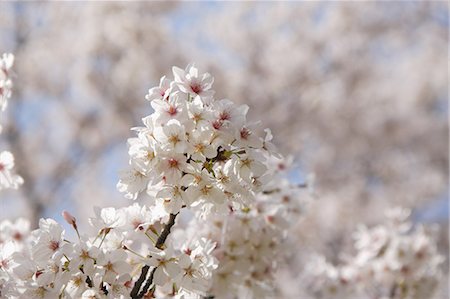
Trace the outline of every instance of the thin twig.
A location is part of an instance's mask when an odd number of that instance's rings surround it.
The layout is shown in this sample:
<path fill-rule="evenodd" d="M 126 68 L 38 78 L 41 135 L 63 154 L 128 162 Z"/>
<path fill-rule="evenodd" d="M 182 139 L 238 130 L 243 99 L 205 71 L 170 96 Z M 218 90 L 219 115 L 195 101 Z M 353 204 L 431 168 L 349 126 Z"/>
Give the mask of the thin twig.
<path fill-rule="evenodd" d="M 266 190 L 261 193 L 265 194 L 271 194 L 281 192 L 281 189 L 280 188 L 276 188 L 271 190 Z M 303 183 L 293 186 L 293 188 L 306 188 L 309 186 L 305 183 Z"/>

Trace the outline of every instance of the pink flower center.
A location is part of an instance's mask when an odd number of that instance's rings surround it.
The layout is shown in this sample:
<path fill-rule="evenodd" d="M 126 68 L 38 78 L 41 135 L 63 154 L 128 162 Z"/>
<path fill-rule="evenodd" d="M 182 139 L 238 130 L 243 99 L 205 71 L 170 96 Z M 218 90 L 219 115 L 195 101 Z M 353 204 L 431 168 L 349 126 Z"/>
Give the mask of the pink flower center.
<path fill-rule="evenodd" d="M 177 160 L 173 158 L 172 158 L 168 160 L 169 166 L 171 168 L 178 168 L 178 164 L 179 164 Z"/>
<path fill-rule="evenodd" d="M 12 236 L 13 238 L 13 239 L 18 241 L 22 240 L 23 237 L 21 233 L 17 232 Z"/>
<path fill-rule="evenodd" d="M 177 108 L 171 105 L 170 104 L 168 111 L 166 112 L 170 113 L 168 114 L 172 116 L 177 114 L 178 110 L 177 112 Z"/>
<path fill-rule="evenodd" d="M 55 241 L 51 241 L 49 245 L 49 248 L 53 251 L 57 251 L 55 250 L 59 249 L 59 242 Z"/>
<path fill-rule="evenodd" d="M 5 260 L 1 260 L 0 263 L 0 268 L 7 269 L 8 267 L 8 260 L 4 259 Z"/>
<path fill-rule="evenodd" d="M 198 83 L 191 83 L 190 88 L 191 86 L 192 91 L 197 94 L 201 93 L 202 92 L 202 88 L 200 84 Z"/>
<path fill-rule="evenodd" d="M 0 164 L 0 171 L 4 171 L 5 167 L 5 165 L 1 163 Z"/>
<path fill-rule="evenodd" d="M 222 122 L 221 120 L 217 120 L 212 123 L 212 124 L 214 128 L 214 129 L 219 130 L 222 126 Z"/>
<path fill-rule="evenodd" d="M 251 134 L 251 132 L 246 128 L 242 128 L 240 132 L 240 134 L 241 138 L 246 140 Z"/>
<path fill-rule="evenodd" d="M 130 281 L 126 281 L 124 284 L 125 287 L 128 288 L 132 288 L 133 286 L 131 279 Z"/>
<path fill-rule="evenodd" d="M 140 220 L 136 219 L 132 221 L 132 224 L 135 230 L 136 229 L 139 227 L 139 229 L 141 229 L 140 226 L 142 223 Z"/>
<path fill-rule="evenodd" d="M 43 275 L 43 271 L 41 270 L 40 270 L 36 271 L 35 275 L 36 273 L 36 278 L 38 278 L 42 273 Z"/>
<path fill-rule="evenodd" d="M 229 120 L 231 116 L 229 115 L 231 114 L 227 111 L 222 111 L 219 116 L 220 120 Z"/>

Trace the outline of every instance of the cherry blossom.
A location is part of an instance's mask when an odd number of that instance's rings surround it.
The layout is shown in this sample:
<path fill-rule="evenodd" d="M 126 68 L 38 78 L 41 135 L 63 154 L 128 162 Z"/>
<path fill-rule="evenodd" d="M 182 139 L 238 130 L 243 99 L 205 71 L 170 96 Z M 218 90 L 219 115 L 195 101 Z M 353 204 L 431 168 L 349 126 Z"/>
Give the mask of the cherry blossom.
<path fill-rule="evenodd" d="M 421 225 L 413 229 L 409 217 L 410 211 L 398 208 L 386 211 L 387 219 L 386 224 L 368 228 L 362 225 L 354 235 L 356 253 L 341 264 L 336 266 L 329 263 L 322 257 L 318 257 L 308 265 L 305 278 L 310 284 L 311 291 L 318 298 L 389 298 L 393 299 L 408 298 L 423 298 L 424 294 L 431 297 L 436 290 L 441 274 L 440 266 L 444 260 L 443 256 L 438 253 L 435 242 L 435 235 L 432 230 Z"/>
<path fill-rule="evenodd" d="M 209 103 L 211 100 L 215 92 L 211 88 L 215 79 L 208 73 L 201 74 L 193 64 L 187 66 L 185 70 L 183 70 L 177 67 L 173 67 L 173 73 L 175 81 L 177 85 L 182 92 L 187 93 L 193 97 L 200 96 L 205 103 Z"/>
<path fill-rule="evenodd" d="M 148 97 L 155 112 L 143 119 L 145 127 L 134 128 L 138 136 L 129 139 L 130 169 L 123 173 L 117 187 L 130 198 L 137 199 L 140 193 L 156 194 L 160 204 L 170 213 L 176 213 L 184 206 L 194 209 L 201 214 L 228 210 L 228 206 L 238 209 L 251 202 L 258 191 L 261 178 L 265 176 L 267 168 L 264 164 L 267 157 L 276 154 L 275 148 L 270 146 L 270 153 L 264 146 L 265 140 L 256 133 L 258 124 L 246 124 L 247 105 L 238 106 L 228 99 L 215 100 L 212 88 L 213 78 L 209 73 L 200 73 L 196 67 L 190 65 L 184 70 L 174 67 L 173 71 L 174 81 L 170 81 L 167 77 L 163 77 L 159 87 L 150 89 Z"/>
<path fill-rule="evenodd" d="M 14 56 L 11 54 L 6 54 L 6 53 L 1 56 L 0 61 L 0 111 L 4 111 L 7 106 L 7 101 L 11 96 L 12 83 L 11 76 L 11 68 L 14 62 Z"/>
<path fill-rule="evenodd" d="M 281 266 L 293 255 L 294 228 L 315 197 L 312 177 L 307 177 L 306 182 L 297 185 L 288 180 L 290 159 L 283 159 L 272 142 L 273 136 L 268 128 L 264 137 L 258 136 L 260 123 L 247 123 L 248 105 L 237 106 L 229 99 L 214 99 L 213 78 L 209 73 L 201 73 L 192 63 L 184 70 L 176 67 L 172 68 L 174 80 L 163 76 L 158 87 L 151 88 L 146 98 L 155 112 L 141 119 L 144 126 L 133 128 L 137 136 L 128 140 L 129 169 L 122 172 L 116 188 L 134 201 L 130 206 L 94 208 L 94 215 L 88 219 L 92 231 L 79 231 L 78 224 L 85 218 L 63 210 L 62 217 L 76 234 L 73 239 L 62 225 L 49 218 L 40 220 L 37 230 L 29 232 L 30 224 L 25 220 L 0 222 L 0 296 L 10 298 L 231 298 L 277 298 L 279 289 L 276 279 Z M 319 298 L 334 298 L 355 296 L 359 298 L 420 298 L 433 293 L 438 282 L 443 257 L 438 253 L 432 230 L 423 226 L 414 226 L 408 219 L 410 212 L 400 208 L 387 212 L 387 223 L 370 228 L 361 226 L 355 234 L 355 254 L 350 257 L 344 256 L 342 265 L 334 265 L 321 256 L 314 259 L 303 275 L 312 296 Z M 0 157 L 0 186 L 17 188 L 23 181 L 11 172 L 14 160 L 10 152 L 1 152 Z M 4 58 L 3 70 L 11 67 L 12 58 Z"/>
<path fill-rule="evenodd" d="M 24 183 L 22 177 L 14 173 L 14 157 L 12 153 L 8 151 L 0 151 L 0 191 L 3 189 L 10 189 L 8 188 L 16 189 Z M 11 68 L 13 64 L 14 60 L 14 56 L 11 54 L 3 54 L 0 59 L 0 113 L 6 109 L 7 105 L 7 101 L 11 96 L 12 81 L 11 78 Z M 2 127 L 0 123 L 0 134 L 2 131 Z"/>

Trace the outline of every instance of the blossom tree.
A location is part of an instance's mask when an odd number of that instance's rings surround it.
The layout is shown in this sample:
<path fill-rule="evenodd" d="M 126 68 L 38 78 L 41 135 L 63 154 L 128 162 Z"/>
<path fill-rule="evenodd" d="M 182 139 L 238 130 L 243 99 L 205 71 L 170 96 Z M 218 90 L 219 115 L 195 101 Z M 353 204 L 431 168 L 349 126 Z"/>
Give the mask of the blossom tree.
<path fill-rule="evenodd" d="M 14 278 L 12 256 L 23 265 L 31 255 L 37 236 L 29 236 L 30 229 L 48 230 L 39 218 L 57 217 L 64 208 L 77 217 L 63 213 L 72 229 L 64 231 L 64 238 L 78 244 L 90 243 L 107 257 L 112 248 L 125 249 L 130 277 L 114 277 L 127 282 L 125 294 L 137 296 L 147 288 L 147 296 L 169 296 L 169 281 L 175 281 L 191 294 L 220 298 L 260 298 L 264 295 L 276 298 L 346 298 L 412 296 L 416 282 L 438 298 L 447 296 L 448 258 L 441 266 L 438 253 L 448 252 L 448 213 L 435 204 L 448 190 L 448 156 L 447 69 L 442 62 L 447 53 L 448 9 L 444 3 L 219 3 L 126 3 L 64 4 L 4 2 L 0 4 L 0 38 L 3 49 L 15 53 L 14 99 L 0 117 L 4 128 L 0 147 L 8 150 L 4 169 L 9 187 L 0 190 L 0 238 L 3 260 L 10 260 L 10 270 L 1 272 L 2 295 L 31 297 L 24 289 L 38 286 L 37 282 L 17 288 L 11 281 L 26 282 L 37 278 Z M 432 267 L 419 267 L 413 258 L 409 267 L 427 275 L 403 275 L 391 249 L 390 258 L 359 259 L 369 251 L 352 242 L 352 232 L 358 223 L 391 231 L 388 240 L 427 240 L 432 248 L 437 241 L 437 253 L 428 259 Z M 248 118 L 259 118 L 271 128 L 281 152 L 293 154 L 293 161 L 253 152 L 258 146 L 270 147 L 271 131 L 264 135 L 262 126 L 248 122 L 232 140 L 228 122 L 213 112 L 228 108 L 226 101 L 210 100 L 224 96 L 249 106 Z M 171 255 L 182 269 L 188 262 L 180 253 L 193 251 L 202 242 L 211 264 L 205 268 L 199 263 L 193 266 L 195 279 L 179 281 L 169 275 L 159 262 L 139 258 L 171 246 Z M 62 283 L 68 290 L 88 276 L 94 287 L 83 284 L 69 296 L 102 296 L 112 288 L 111 275 L 100 266 L 79 262 L 91 271 Z M 399 232 L 383 216 L 383 210 L 399 205 L 411 210 L 412 229 Z M 148 103 L 139 99 L 172 64 L 184 64 L 194 60 L 216 76 L 212 93 L 212 77 L 193 68 L 178 69 L 147 94 Z M 151 108 L 158 116 L 147 116 L 128 143 L 129 169 L 120 173 L 119 192 L 114 191 L 117 169 L 126 164 L 125 142 L 130 124 L 136 123 Z M 416 238 L 429 207 L 440 210 L 442 225 L 437 238 L 425 227 L 421 238 Z M 154 226 L 156 233 L 148 231 L 154 247 L 172 219 L 173 225 L 160 250 L 138 245 L 149 241 L 149 236 L 137 239 L 128 232 Z M 254 183 L 245 176 L 263 170 L 262 166 L 246 167 L 245 154 L 234 151 L 246 144 L 264 166 L 264 175 Z M 311 201 L 304 173 L 315 172 L 317 200 Z M 377 276 L 357 280 L 360 268 L 375 270 Z M 236 123 L 242 122 L 244 105 L 231 114 Z M 388 260 L 393 263 L 385 274 L 377 267 Z M 107 209 L 96 208 L 92 221 L 86 221 L 94 206 L 115 206 Z M 148 283 L 151 273 L 154 280 L 166 280 L 165 286 Z M 54 286 L 45 286 L 47 296 L 54 298 Z M 230 172 L 243 182 L 226 182 Z M 47 265 L 40 261 L 35 277 L 40 274 Z M 127 249 L 112 244 L 122 238 Z M 217 129 L 221 138 L 208 142 Z M 311 256 L 323 256 L 310 265 Z M 412 257 L 415 249 L 404 245 Z M 306 217 L 297 217 L 308 206 Z M 7 70 L 8 87 L 13 74 Z M 207 124 L 216 118 L 220 119 L 211 127 Z M 165 99 L 165 93 L 179 95 Z M 317 291 L 322 287 L 335 293 Z M 129 218 L 134 224 L 121 224 Z M 128 207 L 131 198 L 138 202 Z M 401 277 L 396 282 L 391 273 Z M 226 208 L 229 200 L 234 208 Z"/>
<path fill-rule="evenodd" d="M 412 224 L 408 219 L 410 211 L 400 208 L 390 210 L 386 213 L 388 220 L 384 225 L 380 225 L 369 229 L 362 225 L 355 234 L 355 245 L 356 253 L 352 256 L 346 256 L 346 261 L 341 265 L 335 266 L 329 263 L 322 257 L 318 257 L 308 265 L 303 277 L 307 282 L 309 290 L 313 293 L 315 298 L 388 298 L 392 299 L 403 298 L 419 299 L 420 298 L 431 297 L 435 294 L 441 275 L 440 266 L 445 258 L 437 250 L 435 240 L 436 236 L 434 230 L 420 226 L 413 229 Z"/>
<path fill-rule="evenodd" d="M 228 99 L 216 100 L 212 89 L 213 79 L 208 73 L 202 74 L 191 64 L 184 70 L 173 67 L 174 81 L 162 77 L 160 86 L 150 89 L 147 97 L 155 111 L 143 119 L 144 127 L 134 128 L 138 136 L 129 140 L 130 170 L 124 171 L 117 187 L 128 198 L 142 201 L 123 208 L 95 208 L 95 216 L 88 220 L 97 233 L 91 236 L 79 231 L 77 218 L 63 210 L 63 218 L 76 231 L 77 240 L 69 241 L 62 226 L 50 218 L 40 220 L 38 229 L 28 234 L 28 226 L 20 227 L 22 222 L 2 222 L 1 295 L 10 298 L 141 298 L 145 296 L 159 298 L 193 296 L 210 296 L 221 298 L 230 294 L 223 289 L 232 286 L 236 293 L 250 292 L 254 298 L 266 294 L 272 280 L 271 276 L 277 265 L 274 261 L 281 252 L 280 243 L 285 240 L 289 217 L 296 217 L 302 210 L 302 204 L 294 194 L 300 195 L 304 186 L 292 186 L 281 178 L 278 166 L 282 163 L 271 141 L 272 137 L 268 129 L 264 138 L 257 136 L 253 128 L 259 124 L 246 123 L 247 106 L 237 106 Z M 177 216 L 186 210 L 192 211 L 192 220 L 186 225 L 192 232 L 186 238 L 170 238 L 172 228 L 176 226 Z M 220 228 L 200 234 L 198 229 L 208 223 Z M 232 282 L 233 275 L 242 275 L 244 280 Z M 243 231 L 238 229 L 240 222 L 248 227 Z M 243 261 L 252 265 L 244 270 Z M 272 177 L 279 178 L 270 184 Z M 238 264 L 236 258 L 244 259 Z"/>
<path fill-rule="evenodd" d="M 304 267 L 313 252 L 321 252 L 333 263 L 338 263 L 338 253 L 351 251 L 352 244 L 350 236 L 354 227 L 360 223 L 374 225 L 384 223 L 383 211 L 396 205 L 411 209 L 414 221 L 425 221 L 424 210 L 431 208 L 442 218 L 427 221 L 441 221 L 442 227 L 438 241 L 441 252 L 448 252 L 448 150 L 447 67 L 440 62 L 447 58 L 448 31 L 448 6 L 440 2 L 414 3 L 346 2 L 326 3 L 322 2 L 284 3 L 223 3 L 222 9 L 214 7 L 193 22 L 198 30 L 183 30 L 180 36 L 189 36 L 191 55 L 215 72 L 217 79 L 216 92 L 231 94 L 238 100 L 245 94 L 253 114 L 265 116 L 275 136 L 283 141 L 280 145 L 282 151 L 295 153 L 295 159 L 304 172 L 314 172 L 317 178 L 318 204 L 314 205 L 298 227 L 296 234 L 299 238 L 297 246 L 306 249 L 299 252 L 304 258 L 290 264 L 294 277 L 285 289 L 298 281 L 296 274 Z M 304 294 L 288 294 L 293 298 L 309 298 Z M 185 7 L 194 13 L 198 8 L 191 4 Z M 444 278 L 441 289 L 447 289 L 447 284 Z"/>
<path fill-rule="evenodd" d="M 10 150 L 16 158 L 16 166 L 25 182 L 19 192 L 9 193 L 5 200 L 5 215 L 30 218 L 33 228 L 38 226 L 39 218 L 55 214 L 57 210 L 70 206 L 74 212 L 89 213 L 91 209 L 84 204 L 83 198 L 90 196 L 97 206 L 122 205 L 127 203 L 114 189 L 117 171 L 123 164 L 113 164 L 112 159 L 125 161 L 124 140 L 128 133 L 129 125 L 141 118 L 145 103 L 139 100 L 150 84 L 156 84 L 161 74 L 173 64 L 182 62 L 167 31 L 167 15 L 178 6 L 174 3 L 131 3 L 108 2 L 84 5 L 80 3 L 53 4 L 47 3 L 25 3 L 2 2 L 0 6 L 0 38 L 3 50 L 13 52 L 16 57 L 15 69 L 20 79 L 15 82 L 15 100 L 9 108 L 6 116 L 11 120 L 5 123 L 4 131 Z M 149 55 L 159 55 L 157 59 L 147 59 Z M 115 175 L 104 175 L 105 171 Z M 83 222 L 80 226 L 88 229 Z M 109 129 L 114 123 L 114 130 Z"/>
<path fill-rule="evenodd" d="M 15 174 L 13 170 L 14 164 L 14 157 L 11 152 L 7 151 L 0 151 L 0 190 L 10 188 L 16 189 L 23 183 L 23 179 L 20 176 Z M 11 96 L 12 82 L 11 78 L 12 72 L 11 68 L 13 64 L 14 58 L 13 54 L 3 54 L 0 60 L 0 113 L 6 109 L 8 103 L 7 101 Z M 0 126 L 0 134 L 2 130 L 1 123 Z"/>

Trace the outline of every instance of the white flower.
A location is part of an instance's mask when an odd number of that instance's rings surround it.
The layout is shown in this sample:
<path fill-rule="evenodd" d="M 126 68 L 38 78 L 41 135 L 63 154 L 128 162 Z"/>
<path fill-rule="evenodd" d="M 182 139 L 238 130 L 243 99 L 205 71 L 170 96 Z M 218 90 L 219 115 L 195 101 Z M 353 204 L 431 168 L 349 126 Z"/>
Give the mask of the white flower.
<path fill-rule="evenodd" d="M 210 278 L 211 278 L 213 272 L 217 267 L 217 261 L 211 254 L 216 245 L 208 240 L 203 238 L 198 240 L 194 240 L 189 244 L 185 244 L 183 247 L 183 254 L 180 254 L 178 263 L 181 269 L 181 274 L 178 278 L 176 284 L 189 291 L 196 292 L 194 291 L 205 293 L 210 287 L 212 282 Z"/>
<path fill-rule="evenodd" d="M 138 165 L 132 165 L 133 167 L 129 170 L 120 172 L 120 179 L 117 184 L 117 188 L 120 192 L 124 192 L 126 197 L 130 199 L 136 199 L 139 193 L 146 189 L 150 180 L 148 176 L 144 174 Z"/>
<path fill-rule="evenodd" d="M 147 262 L 151 266 L 157 267 L 154 274 L 154 283 L 161 286 L 167 283 L 170 279 L 174 279 L 181 274 L 181 270 L 177 260 L 173 255 L 173 250 L 170 246 L 163 251 L 154 254 Z"/>
<path fill-rule="evenodd" d="M 195 97 L 193 101 L 188 103 L 187 105 L 189 118 L 194 124 L 194 128 L 199 130 L 203 130 L 204 129 L 208 126 L 211 121 L 213 117 L 211 110 L 205 109 L 205 106 L 200 97 Z M 190 128 L 188 129 L 194 129 L 192 128 L 188 127 Z M 185 124 L 188 125 L 190 124 Z"/>
<path fill-rule="evenodd" d="M 124 229 L 128 231 L 146 231 L 147 227 L 155 222 L 155 220 L 151 211 L 147 206 L 141 206 L 135 202 L 134 204 L 130 206 L 125 208 L 125 213 L 126 221 Z"/>
<path fill-rule="evenodd" d="M 165 153 L 161 153 L 160 161 L 157 165 L 157 170 L 162 176 L 166 184 L 177 184 L 181 178 L 184 172 L 187 168 L 187 164 L 186 162 L 187 158 L 183 154 L 177 153 L 167 152 L 163 152 Z"/>
<path fill-rule="evenodd" d="M 231 128 L 229 127 L 236 128 L 240 128 L 244 125 L 249 107 L 246 105 L 237 106 L 231 101 L 227 99 L 223 99 L 213 103 L 212 108 L 214 116 L 214 121 L 218 123 L 215 126 L 213 123 L 213 127 L 218 130 L 224 127 Z"/>
<path fill-rule="evenodd" d="M 114 208 L 110 207 L 111 208 L 105 208 L 101 209 L 95 206 L 94 210 L 96 217 L 92 218 L 89 218 L 89 223 L 101 234 L 107 234 L 112 229 L 122 226 L 125 222 L 125 214 L 122 210 L 118 210 Z"/>
<path fill-rule="evenodd" d="M 103 270 L 102 276 L 102 280 L 106 282 L 111 283 L 115 282 L 117 276 L 123 274 L 129 273 L 131 270 L 131 266 L 126 262 L 127 254 L 124 250 L 120 249 L 115 250 L 106 252 L 97 259 L 97 263 Z"/>
<path fill-rule="evenodd" d="M 158 87 L 154 87 L 150 89 L 149 89 L 148 93 L 145 98 L 149 101 L 152 101 L 157 99 L 162 100 L 167 98 L 170 85 L 171 81 L 165 76 L 164 76 L 160 79 L 160 83 Z"/>
<path fill-rule="evenodd" d="M 260 148 L 263 146 L 263 142 L 261 138 L 253 133 L 253 132 L 255 125 L 244 125 L 236 132 L 235 137 L 236 141 L 235 142 L 236 146 L 241 147 L 245 147 Z"/>
<path fill-rule="evenodd" d="M 162 149 L 165 150 L 172 151 L 178 153 L 182 153 L 186 152 L 187 146 L 186 134 L 183 126 L 176 120 L 174 119 L 167 122 L 167 124 L 163 127 L 159 127 L 155 129 L 154 135 L 156 140 L 162 144 Z"/>
<path fill-rule="evenodd" d="M 79 271 L 72 274 L 71 278 L 66 287 L 65 290 L 69 298 L 81 298 L 83 293 L 87 290 L 88 287 L 86 283 L 87 276 L 83 273 Z"/>
<path fill-rule="evenodd" d="M 7 151 L 0 152 L 0 190 L 4 189 L 9 188 L 17 189 L 23 183 L 23 179 L 18 175 L 14 174 L 12 170 L 14 166 L 14 158 L 11 153 Z"/>
<path fill-rule="evenodd" d="M 20 298 L 23 299 L 27 298 L 34 299 L 47 299 L 58 298 L 59 294 L 57 293 L 60 293 L 56 290 L 50 287 L 35 285 L 30 285 L 25 291 Z"/>
<path fill-rule="evenodd" d="M 178 186 L 174 185 L 166 185 L 162 190 L 157 193 L 156 198 L 160 200 L 162 205 L 167 212 L 167 213 L 171 213 L 175 214 L 179 212 L 182 206 L 186 204 L 185 196 L 185 192 Z"/>
<path fill-rule="evenodd" d="M 60 224 L 52 219 L 48 218 L 49 219 L 40 219 L 39 224 L 39 229 L 32 233 L 36 239 L 35 243 L 31 249 L 32 256 L 34 261 L 39 264 L 45 264 L 49 259 L 54 258 L 54 256 L 60 257 L 62 254 L 62 250 L 64 246 L 64 231 Z"/>
<path fill-rule="evenodd" d="M 213 132 L 210 130 L 204 130 L 202 131 L 194 131 L 189 137 L 189 142 L 191 146 L 189 147 L 187 152 L 193 160 L 203 162 L 207 159 L 213 159 L 217 154 L 217 144 L 211 144 L 213 137 Z"/>
<path fill-rule="evenodd" d="M 261 162 L 256 159 L 255 156 L 248 154 L 244 154 L 237 157 L 233 157 L 227 162 L 233 166 L 228 169 L 232 169 L 235 175 L 236 175 L 243 180 L 249 183 L 251 183 L 253 177 L 259 177 L 263 175 L 268 168 Z M 230 173 L 227 174 L 230 175 Z"/>
<path fill-rule="evenodd" d="M 0 243 L 9 241 L 13 241 L 19 244 L 22 244 L 30 234 L 30 223 L 28 219 L 22 218 L 18 218 L 14 223 L 6 219 L 0 223 Z"/>
<path fill-rule="evenodd" d="M 158 146 L 157 142 L 153 137 L 148 134 L 139 134 L 137 138 L 132 138 L 128 139 L 129 151 L 130 158 L 137 171 L 143 175 L 147 176 L 147 170 L 152 168 L 156 162 L 156 153 L 158 150 Z"/>
<path fill-rule="evenodd" d="M 179 92 L 171 93 L 167 100 L 163 100 L 157 99 L 152 101 L 151 105 L 155 111 L 155 115 L 154 120 L 157 125 L 169 123 L 167 122 L 172 119 L 176 119 L 183 123 L 188 117 L 186 111 L 186 101 L 183 97 Z"/>
<path fill-rule="evenodd" d="M 215 92 L 211 89 L 214 79 L 209 73 L 200 74 L 197 68 L 192 64 L 187 66 L 185 70 L 183 70 L 177 67 L 172 68 L 174 79 L 181 91 L 189 94 L 194 97 L 198 95 L 208 104 L 211 100 Z"/>
<path fill-rule="evenodd" d="M 97 258 L 101 255 L 100 249 L 94 246 L 88 241 L 82 239 L 80 243 L 74 245 L 73 250 L 71 254 L 71 260 L 69 264 L 69 269 L 74 272 L 77 272 L 82 266 L 83 274 L 93 276 L 95 273 L 95 266 Z"/>
<path fill-rule="evenodd" d="M 83 293 L 81 297 L 83 299 L 102 299 L 106 297 L 104 294 L 100 293 L 100 291 L 99 290 L 89 289 L 84 292 Z"/>
<path fill-rule="evenodd" d="M 131 291 L 131 276 L 127 273 L 125 273 L 119 276 L 112 282 L 110 284 L 108 295 L 112 298 L 129 298 L 129 295 Z"/>
<path fill-rule="evenodd" d="M 246 197 L 249 196 L 249 192 L 244 187 L 240 185 L 238 177 L 234 173 L 234 165 L 232 162 L 228 162 L 224 165 L 217 164 L 213 168 L 213 170 L 218 183 L 219 187 L 229 193 Z"/>
<path fill-rule="evenodd" d="M 266 134 L 264 138 L 263 144 L 263 148 L 269 153 L 277 158 L 281 159 L 281 155 L 277 152 L 275 145 L 272 142 L 273 136 L 270 129 L 267 128 L 264 130 Z"/>
<path fill-rule="evenodd" d="M 191 260 L 190 255 L 182 254 L 179 258 L 178 264 L 181 269 L 181 276 L 177 281 L 177 285 L 187 290 L 194 291 L 199 291 L 203 292 L 207 291 L 209 285 L 208 281 L 204 276 L 202 272 L 202 264 L 195 260 Z"/>
<path fill-rule="evenodd" d="M 0 111 L 4 111 L 6 109 L 7 105 L 7 99 L 11 97 L 12 82 L 10 78 L 10 70 L 13 64 L 14 60 L 14 56 L 11 54 L 3 54 L 0 60 Z"/>
<path fill-rule="evenodd" d="M 190 186 L 186 191 L 186 195 L 187 203 L 193 204 L 199 201 L 203 201 L 211 203 L 223 204 L 226 198 L 223 192 L 217 185 L 215 182 L 203 179 L 202 182 L 195 186 Z"/>
<path fill-rule="evenodd" d="M 7 271 L 11 266 L 12 256 L 14 253 L 18 251 L 17 244 L 12 241 L 8 241 L 10 242 L 0 243 L 0 270 Z"/>

